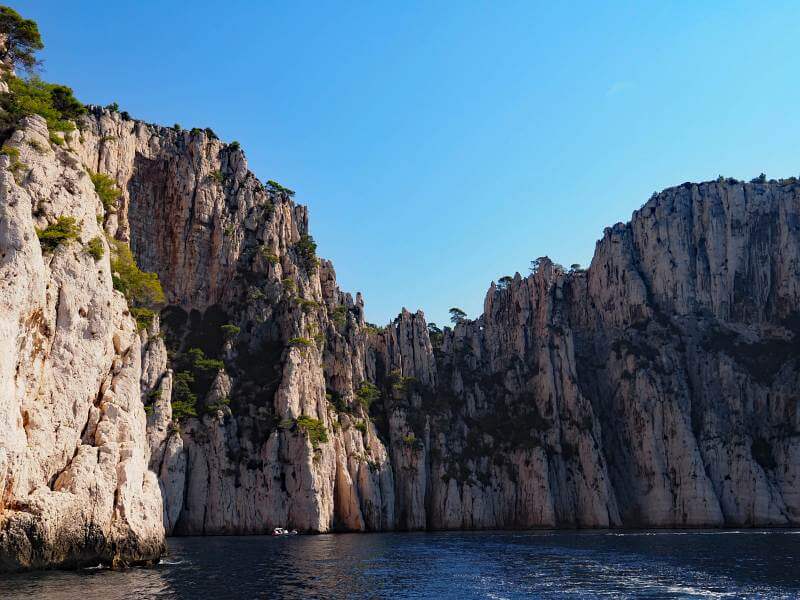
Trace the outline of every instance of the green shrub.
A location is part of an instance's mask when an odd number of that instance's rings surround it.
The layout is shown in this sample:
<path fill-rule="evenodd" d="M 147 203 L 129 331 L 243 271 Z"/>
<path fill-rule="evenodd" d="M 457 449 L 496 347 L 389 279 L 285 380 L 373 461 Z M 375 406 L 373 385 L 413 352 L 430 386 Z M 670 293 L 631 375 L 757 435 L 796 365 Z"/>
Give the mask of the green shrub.
<path fill-rule="evenodd" d="M 438 327 L 436 323 L 430 321 L 427 326 L 429 337 L 431 344 L 434 348 L 441 348 L 444 339 L 444 335 L 442 330 Z"/>
<path fill-rule="evenodd" d="M 65 143 L 64 138 L 59 135 L 55 132 L 51 131 L 49 134 L 49 138 L 50 142 L 58 146 L 63 146 Z"/>
<path fill-rule="evenodd" d="M 241 144 L 237 141 L 232 141 L 229 145 L 229 149 L 232 151 L 237 151 L 241 149 Z"/>
<path fill-rule="evenodd" d="M 90 240 L 86 246 L 86 250 L 89 255 L 93 257 L 95 261 L 99 261 L 104 255 L 104 247 L 101 237 L 95 237 Z"/>
<path fill-rule="evenodd" d="M 288 293 L 293 293 L 296 289 L 296 282 L 290 277 L 282 279 L 281 283 Z"/>
<path fill-rule="evenodd" d="M 211 172 L 209 176 L 214 181 L 220 185 L 224 185 L 225 178 L 221 171 L 220 170 L 216 170 L 212 172 Z"/>
<path fill-rule="evenodd" d="M 377 334 L 385 332 L 385 328 L 372 323 L 366 322 L 364 326 L 364 330 L 365 330 L 367 334 Z"/>
<path fill-rule="evenodd" d="M 310 339 L 303 337 L 295 337 L 288 340 L 287 345 L 291 347 L 307 348 L 313 346 L 314 342 Z"/>
<path fill-rule="evenodd" d="M 118 112 L 119 112 L 119 105 L 117 102 L 113 102 L 105 106 L 105 109 L 113 113 Z"/>
<path fill-rule="evenodd" d="M 299 297 L 295 299 L 296 303 L 300 306 L 302 311 L 307 314 L 308 314 L 319 308 L 320 304 L 314 300 L 302 298 Z"/>
<path fill-rule="evenodd" d="M 0 154 L 8 156 L 10 159 L 9 169 L 16 179 L 18 174 L 25 166 L 19 159 L 20 153 L 18 149 L 4 144 L 0 150 Z"/>
<path fill-rule="evenodd" d="M 271 191 L 279 193 L 283 193 L 292 198 L 296 193 L 290 189 L 285 187 L 277 182 L 273 180 L 267 180 L 266 187 Z"/>
<path fill-rule="evenodd" d="M 186 352 L 178 353 L 173 357 L 172 364 L 176 372 L 173 387 L 173 412 L 174 414 L 176 401 L 184 416 L 197 416 L 197 400 L 206 396 L 218 372 L 224 368 L 223 360 L 208 358 L 201 348 L 191 347 Z"/>
<path fill-rule="evenodd" d="M 48 226 L 44 229 L 40 229 L 36 228 L 36 232 L 43 250 L 46 251 L 54 251 L 59 245 L 79 238 L 81 231 L 80 227 L 76 223 L 75 217 L 63 216 L 58 218 L 56 223 Z"/>
<path fill-rule="evenodd" d="M 195 381 L 193 376 L 190 372 L 180 371 L 174 375 L 171 403 L 173 420 L 180 421 L 188 417 L 197 417 L 197 396 L 192 390 L 192 385 Z"/>
<path fill-rule="evenodd" d="M 402 376 L 399 370 L 395 369 L 390 372 L 389 378 L 389 382 L 392 388 L 392 390 L 402 395 L 406 395 L 413 390 L 414 387 L 417 382 L 416 378 L 408 376 Z"/>
<path fill-rule="evenodd" d="M 347 308 L 342 305 L 336 307 L 333 311 L 332 315 L 332 319 L 335 325 L 340 328 L 344 327 L 347 323 Z"/>
<path fill-rule="evenodd" d="M 299 428 L 307 434 L 312 445 L 315 449 L 318 448 L 319 444 L 328 442 L 327 431 L 323 424 L 320 420 L 304 415 L 297 418 L 296 422 Z"/>
<path fill-rule="evenodd" d="M 152 325 L 155 315 L 154 311 L 148 308 L 142 307 L 134 307 L 130 309 L 131 316 L 133 316 L 137 324 L 137 330 L 140 331 L 147 329 Z"/>
<path fill-rule="evenodd" d="M 0 96 L 0 106 L 5 112 L 2 119 L 5 128 L 15 125 L 22 117 L 37 114 L 44 118 L 51 133 L 55 131 L 70 131 L 76 128 L 72 121 L 85 112 L 85 108 L 73 95 L 71 88 L 60 85 L 47 83 L 36 77 L 25 79 L 13 77 L 8 80 L 9 92 Z"/>
<path fill-rule="evenodd" d="M 240 333 L 241 329 L 237 326 L 233 324 L 225 324 L 220 327 L 221 330 L 225 339 L 229 340 L 235 337 Z"/>
<path fill-rule="evenodd" d="M 326 338 L 324 334 L 320 331 L 318 331 L 314 336 L 313 341 L 321 351 L 325 343 Z"/>
<path fill-rule="evenodd" d="M 116 212 L 116 207 L 117 199 L 121 196 L 122 192 L 116 185 L 115 180 L 106 174 L 89 172 L 91 180 L 94 186 L 95 190 L 101 201 L 106 211 L 113 213 Z"/>
<path fill-rule="evenodd" d="M 368 429 L 367 425 L 365 421 L 357 421 L 354 425 L 355 429 L 362 433 L 362 434 L 366 434 Z"/>
<path fill-rule="evenodd" d="M 230 398 L 226 396 L 222 398 L 217 402 L 207 404 L 204 410 L 207 414 L 212 414 L 222 409 L 222 408 L 230 405 Z"/>
<path fill-rule="evenodd" d="M 112 276 L 115 289 L 123 293 L 131 306 L 153 308 L 165 302 L 165 297 L 157 273 L 141 271 L 137 265 L 130 249 L 124 242 L 114 240 L 112 244 L 113 251 L 111 261 Z"/>
<path fill-rule="evenodd" d="M 301 263 L 307 273 L 311 273 L 316 269 L 318 262 L 316 255 L 317 244 L 314 242 L 313 237 L 307 234 L 302 234 L 299 241 L 294 244 L 294 248 L 297 253 Z"/>
<path fill-rule="evenodd" d="M 278 256 L 273 253 L 268 246 L 265 245 L 260 247 L 259 251 L 262 256 L 271 264 L 278 264 L 279 260 Z"/>
<path fill-rule="evenodd" d="M 251 302 L 255 302 L 261 300 L 265 300 L 266 296 L 262 290 L 252 285 L 248 290 L 247 295 L 247 299 Z"/>
<path fill-rule="evenodd" d="M 22 172 L 27 166 L 19 160 L 19 149 L 5 145 L 0 148 L 0 153 L 10 157 L 10 162 L 9 169 L 19 185 Z"/>
<path fill-rule="evenodd" d="M 183 354 L 180 359 L 176 358 L 176 364 L 184 362 L 194 371 L 213 372 L 214 374 L 224 368 L 223 360 L 207 358 L 201 348 L 191 347 Z"/>
<path fill-rule="evenodd" d="M 377 387 L 369 381 L 362 381 L 355 393 L 357 399 L 364 409 L 368 411 L 372 403 L 380 398 L 381 394 Z"/>
<path fill-rule="evenodd" d="M 36 152 L 39 154 L 45 154 L 46 149 L 41 143 L 34 139 L 29 139 L 31 140 L 27 140 L 27 144 Z"/>
<path fill-rule="evenodd" d="M 0 149 L 0 153 L 7 156 L 11 159 L 12 163 L 18 160 L 20 156 L 19 149 L 7 145 L 3 145 Z"/>
<path fill-rule="evenodd" d="M 340 393 L 334 390 L 326 390 L 326 400 L 333 405 L 337 412 L 352 412 L 349 407 Z"/>

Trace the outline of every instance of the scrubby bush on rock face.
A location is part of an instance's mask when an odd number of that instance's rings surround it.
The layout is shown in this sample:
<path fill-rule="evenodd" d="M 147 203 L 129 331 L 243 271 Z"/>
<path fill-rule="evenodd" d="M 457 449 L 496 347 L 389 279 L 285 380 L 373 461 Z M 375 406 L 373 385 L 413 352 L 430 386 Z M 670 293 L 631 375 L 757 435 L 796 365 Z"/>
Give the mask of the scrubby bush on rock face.
<path fill-rule="evenodd" d="M 79 238 L 81 232 L 81 228 L 76 222 L 75 218 L 67 216 L 58 217 L 56 224 L 49 225 L 44 229 L 35 229 L 43 250 L 46 252 L 52 252 L 60 245 Z"/>
<path fill-rule="evenodd" d="M 18 149 L 4 144 L 0 150 L 0 154 L 3 155 L 8 156 L 10 160 L 9 168 L 18 184 L 20 183 L 22 173 L 26 167 L 19 159 L 20 154 Z"/>
<path fill-rule="evenodd" d="M 123 293 L 132 307 L 141 307 L 152 308 L 162 305 L 166 300 L 157 274 L 155 273 L 141 271 L 137 265 L 130 249 L 124 242 L 114 240 L 113 245 L 113 255 L 111 261 L 112 275 L 115 288 Z"/>
<path fill-rule="evenodd" d="M 193 347 L 183 352 L 176 354 L 172 362 L 175 372 L 171 402 L 174 420 L 179 421 L 186 418 L 198 416 L 197 403 L 207 395 L 219 371 L 224 369 L 224 362 L 218 359 L 208 358 L 200 348 Z M 224 399 L 219 402 L 205 407 L 205 412 L 214 412 L 230 402 Z"/>
<path fill-rule="evenodd" d="M 316 255 L 317 244 L 314 242 L 313 237 L 307 234 L 302 234 L 299 241 L 294 244 L 294 247 L 297 253 L 301 263 L 307 273 L 311 273 L 316 269 L 318 262 Z"/>
<path fill-rule="evenodd" d="M 368 411 L 373 402 L 380 398 L 381 394 L 377 387 L 369 381 L 362 381 L 355 393 L 357 399 L 364 409 Z"/>
<path fill-rule="evenodd" d="M 345 326 L 347 323 L 347 306 L 340 305 L 333 310 L 331 318 L 335 325 L 340 328 Z"/>
<path fill-rule="evenodd" d="M 364 329 L 367 334 L 376 335 L 385 332 L 386 328 L 382 326 L 379 326 L 373 323 L 365 322 Z"/>
<path fill-rule="evenodd" d="M 13 77 L 8 80 L 9 92 L 0 95 L 0 107 L 4 111 L 0 124 L 5 129 L 12 127 L 23 117 L 37 114 L 44 118 L 51 133 L 55 131 L 71 131 L 75 129 L 73 121 L 85 112 L 85 108 L 73 95 L 71 88 L 62 85 L 47 83 L 36 77 L 25 79 Z"/>
<path fill-rule="evenodd" d="M 237 326 L 233 324 L 226 324 L 221 326 L 221 330 L 225 338 L 225 339 L 229 340 L 234 338 L 240 333 L 241 329 Z"/>
<path fill-rule="evenodd" d="M 189 417 L 197 417 L 197 395 L 192 391 L 191 386 L 194 382 L 194 377 L 188 372 L 183 371 L 175 374 L 173 382 L 173 391 L 171 400 L 172 414 L 173 420 L 177 422 Z"/>
<path fill-rule="evenodd" d="M 155 311 L 151 309 L 143 307 L 135 307 L 130 309 L 131 314 L 134 318 L 137 324 L 137 330 L 141 331 L 149 328 L 151 325 L 155 316 Z"/>
<path fill-rule="evenodd" d="M 313 340 L 303 337 L 295 337 L 288 340 L 287 344 L 292 347 L 307 348 L 313 346 Z"/>
<path fill-rule="evenodd" d="M 318 447 L 320 443 L 324 443 L 328 442 L 327 431 L 323 424 L 320 420 L 304 415 L 297 418 L 296 422 L 299 428 L 307 434 L 311 443 L 314 448 Z"/>
<path fill-rule="evenodd" d="M 94 237 L 87 243 L 86 250 L 89 255 L 93 257 L 95 261 L 99 261 L 104 255 L 104 246 L 100 237 Z"/>
<path fill-rule="evenodd" d="M 116 212 L 116 203 L 122 192 L 117 186 L 115 180 L 106 174 L 100 173 L 94 173 L 90 172 L 90 177 L 94 186 L 95 190 L 99 197 L 106 211 L 111 212 Z"/>
<path fill-rule="evenodd" d="M 439 328 L 437 324 L 433 322 L 429 322 L 427 326 L 429 337 L 431 343 L 434 348 L 438 348 L 442 345 L 444 337 L 443 331 Z"/>

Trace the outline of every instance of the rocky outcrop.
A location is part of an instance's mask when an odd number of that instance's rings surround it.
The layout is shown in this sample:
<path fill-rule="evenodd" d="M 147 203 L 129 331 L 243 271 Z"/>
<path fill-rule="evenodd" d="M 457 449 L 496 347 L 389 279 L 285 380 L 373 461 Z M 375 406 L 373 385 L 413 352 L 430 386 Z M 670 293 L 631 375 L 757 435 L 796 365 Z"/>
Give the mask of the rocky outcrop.
<path fill-rule="evenodd" d="M 527 278 L 517 275 L 489 287 L 482 316 L 440 331 L 406 309 L 384 329 L 365 323 L 362 297 L 340 292 L 332 264 L 317 258 L 305 211 L 279 183 L 262 183 L 249 171 L 241 148 L 219 142 L 210 130 L 170 130 L 95 108 L 61 144 L 51 142 L 43 120 L 29 117 L 8 142 L 20 155 L 0 157 L 0 330 L 5 347 L 0 356 L 0 569 L 91 563 L 129 564 L 157 559 L 166 534 L 249 534 L 286 526 L 307 531 L 567 527 L 797 526 L 800 522 L 800 423 L 797 390 L 800 193 L 797 181 L 685 184 L 656 195 L 625 223 L 605 230 L 589 269 L 567 271 L 544 258 Z M 138 328 L 123 295 L 114 290 L 106 239 L 129 244 L 140 267 L 157 272 L 167 297 L 161 314 Z M 63 216 L 73 217 L 81 228 L 75 239 L 48 249 L 35 233 Z M 102 206 L 88 171 L 110 175 L 123 192 L 114 206 Z M 99 259 L 84 248 L 96 237 L 105 251 Z"/>
<path fill-rule="evenodd" d="M 43 119 L 30 116 L 7 142 L 0 161 L 0 415 L 0 570 L 105 563 L 120 565 L 156 560 L 164 548 L 158 480 L 147 468 L 149 453 L 146 447 L 144 409 L 139 395 L 140 340 L 123 295 L 113 289 L 109 260 L 95 260 L 83 245 L 96 236 L 107 253 L 95 216 L 103 210 L 88 175 L 75 155 L 51 144 Z M 43 230 L 64 215 L 74 218 L 79 231 L 75 239 L 49 250 L 39 243 L 36 228 Z"/>

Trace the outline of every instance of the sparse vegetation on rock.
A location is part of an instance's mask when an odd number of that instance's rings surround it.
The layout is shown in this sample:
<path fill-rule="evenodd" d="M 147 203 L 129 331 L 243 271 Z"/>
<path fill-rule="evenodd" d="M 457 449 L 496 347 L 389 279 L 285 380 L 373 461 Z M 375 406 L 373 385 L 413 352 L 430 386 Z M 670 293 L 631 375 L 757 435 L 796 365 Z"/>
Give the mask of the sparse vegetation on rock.
<path fill-rule="evenodd" d="M 35 229 L 44 252 L 53 252 L 58 246 L 80 238 L 81 229 L 74 217 L 66 216 L 62 216 L 57 219 L 56 223 L 49 225 L 43 229 Z"/>

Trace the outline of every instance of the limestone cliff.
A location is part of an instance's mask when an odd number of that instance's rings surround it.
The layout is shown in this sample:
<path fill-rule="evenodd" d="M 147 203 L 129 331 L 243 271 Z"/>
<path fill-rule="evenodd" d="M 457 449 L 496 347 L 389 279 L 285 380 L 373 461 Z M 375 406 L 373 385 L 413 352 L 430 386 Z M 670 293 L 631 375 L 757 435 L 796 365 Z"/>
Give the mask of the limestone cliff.
<path fill-rule="evenodd" d="M 566 271 L 544 258 L 533 274 L 490 286 L 481 317 L 431 333 L 422 313 L 403 312 L 385 329 L 365 324 L 362 299 L 339 291 L 332 264 L 316 257 L 305 208 L 294 203 L 290 189 L 254 177 L 238 144 L 224 144 L 209 130 L 178 130 L 147 124 L 110 110 L 93 109 L 60 144 L 52 141 L 43 119 L 29 116 L 6 143 L 13 151 L 0 158 L 0 344 L 0 569 L 105 562 L 123 564 L 153 560 L 163 551 L 163 534 L 263 533 L 278 525 L 310 531 L 449 528 L 777 526 L 800 525 L 800 425 L 798 387 L 800 184 L 793 180 L 748 183 L 729 180 L 671 188 L 651 199 L 629 222 L 606 230 L 588 270 Z M 141 268 L 158 273 L 167 297 L 159 316 L 137 326 L 123 295 L 115 290 L 107 239 L 129 244 Z M 81 225 L 78 238 L 52 249 L 35 233 L 66 215 Z M 112 206 L 103 206 L 91 182 L 93 172 L 108 175 L 123 192 Z M 98 259 L 85 249 L 97 237 L 106 253 Z"/>
<path fill-rule="evenodd" d="M 124 297 L 113 289 L 107 248 L 95 217 L 104 211 L 90 179 L 76 154 L 51 142 L 43 118 L 28 117 L 6 143 L 0 162 L 0 423 L 0 569 L 96 564 L 100 561 L 120 565 L 156 560 L 164 549 L 160 491 L 156 477 L 148 468 L 149 452 L 145 441 L 145 414 L 140 394 L 141 342 Z M 43 230 L 65 215 L 73 219 L 80 233 L 69 243 L 50 248 L 38 239 L 36 229 Z M 107 259 L 99 261 L 87 251 L 86 244 L 96 237 Z"/>

